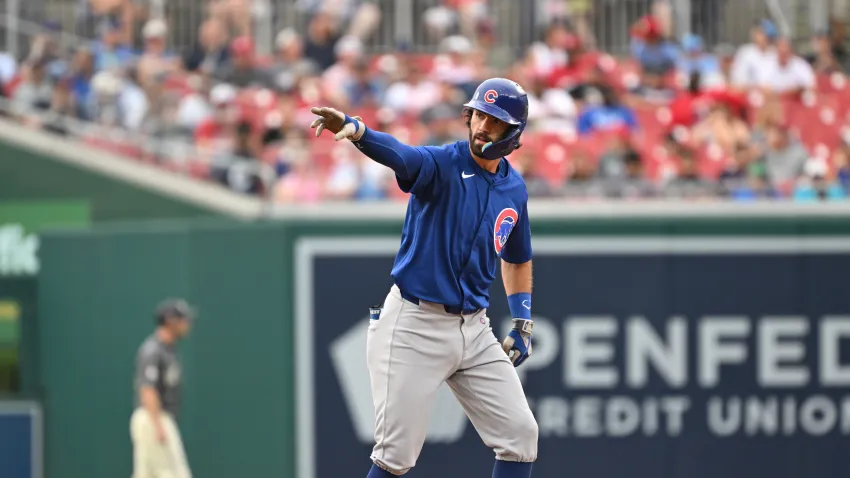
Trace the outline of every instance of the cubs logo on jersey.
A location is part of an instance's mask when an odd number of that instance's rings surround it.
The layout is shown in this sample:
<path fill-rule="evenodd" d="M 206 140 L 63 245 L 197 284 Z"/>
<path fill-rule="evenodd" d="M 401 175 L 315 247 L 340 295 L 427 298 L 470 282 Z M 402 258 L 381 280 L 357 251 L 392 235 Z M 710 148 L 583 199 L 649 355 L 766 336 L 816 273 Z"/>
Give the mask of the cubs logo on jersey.
<path fill-rule="evenodd" d="M 502 250 L 518 220 L 518 212 L 512 208 L 505 208 L 497 216 L 494 226 L 494 246 L 496 254 L 500 255 Z"/>

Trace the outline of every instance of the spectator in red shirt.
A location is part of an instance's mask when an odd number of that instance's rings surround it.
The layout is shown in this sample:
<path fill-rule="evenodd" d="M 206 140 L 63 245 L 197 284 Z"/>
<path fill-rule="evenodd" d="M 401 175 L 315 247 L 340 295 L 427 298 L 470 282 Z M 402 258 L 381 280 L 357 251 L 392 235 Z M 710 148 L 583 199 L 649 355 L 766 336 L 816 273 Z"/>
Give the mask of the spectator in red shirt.
<path fill-rule="evenodd" d="M 671 116 L 671 126 L 680 126 L 691 127 L 707 115 L 710 108 L 711 98 L 702 89 L 701 81 L 702 75 L 698 72 L 693 72 L 689 77 L 688 85 L 686 89 L 678 93 L 670 106 Z"/>
<path fill-rule="evenodd" d="M 568 32 L 563 40 L 563 45 L 567 54 L 566 63 L 553 68 L 547 79 L 547 86 L 554 88 L 571 88 L 581 83 L 590 70 L 601 67 L 600 62 L 600 56 L 594 52 L 590 52 L 586 51 L 578 35 Z"/>
<path fill-rule="evenodd" d="M 750 142 L 751 138 L 749 126 L 742 118 L 735 114 L 734 108 L 726 101 L 713 101 L 710 113 L 696 125 L 693 131 L 693 143 L 699 147 L 708 147 L 713 145 L 721 148 L 722 154 L 727 155 L 733 155 L 737 144 Z"/>

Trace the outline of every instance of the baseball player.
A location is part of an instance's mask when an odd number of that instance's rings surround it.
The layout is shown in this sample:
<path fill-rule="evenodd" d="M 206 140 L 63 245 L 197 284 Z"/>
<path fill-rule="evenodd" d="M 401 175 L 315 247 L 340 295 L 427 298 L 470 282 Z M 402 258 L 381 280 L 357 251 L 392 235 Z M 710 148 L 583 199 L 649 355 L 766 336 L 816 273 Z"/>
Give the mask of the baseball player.
<path fill-rule="evenodd" d="M 176 422 L 180 402 L 181 368 L 176 352 L 177 342 L 188 334 L 195 313 L 184 299 L 171 299 L 160 304 L 155 312 L 156 330 L 140 346 L 137 353 L 135 378 L 136 408 L 131 418 L 130 429 L 133 446 L 133 478 L 191 478 L 191 472 L 188 465 L 182 441 Z"/>
<path fill-rule="evenodd" d="M 371 159 L 392 169 L 401 190 L 411 194 L 392 274 L 394 282 L 382 306 L 372 307 L 367 336 L 367 360 L 376 415 L 375 442 L 371 457 L 373 464 L 366 478 L 383 478 L 404 475 L 414 466 L 424 444 L 431 408 L 441 383 L 447 382 L 485 444 L 496 452 L 492 478 L 529 478 L 537 454 L 538 428 L 515 369 L 531 355 L 531 322 L 532 254 L 525 182 L 504 157 L 520 146 L 520 137 L 527 123 L 528 96 L 518 83 L 500 77 L 483 81 L 463 110 L 470 139 L 440 146 L 411 147 L 384 133 L 368 128 L 358 116 L 353 118 L 330 107 L 314 107 L 311 111 L 319 117 L 311 125 L 319 136 L 324 129 L 332 132 L 336 141 L 348 139 Z M 486 312 L 489 301 L 489 289 L 499 266 L 513 319 L 512 330 L 500 345 L 493 333 Z"/>

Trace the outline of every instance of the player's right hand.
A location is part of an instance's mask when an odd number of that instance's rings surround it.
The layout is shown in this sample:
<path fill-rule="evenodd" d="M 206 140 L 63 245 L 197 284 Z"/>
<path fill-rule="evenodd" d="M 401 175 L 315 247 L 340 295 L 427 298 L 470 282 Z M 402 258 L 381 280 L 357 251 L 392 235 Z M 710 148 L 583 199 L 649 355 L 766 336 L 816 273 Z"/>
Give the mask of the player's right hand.
<path fill-rule="evenodd" d="M 516 368 L 518 367 L 532 354 L 532 345 L 531 341 L 533 325 L 533 321 L 525 319 L 515 319 L 513 321 L 513 328 L 504 340 L 502 344 L 503 349 Z"/>
<path fill-rule="evenodd" d="M 161 420 L 154 420 L 156 437 L 159 443 L 164 444 L 167 440 L 164 426 Z"/>
<path fill-rule="evenodd" d="M 320 117 L 313 121 L 310 128 L 316 128 L 316 137 L 319 137 L 322 131 L 326 129 L 334 134 L 334 139 L 337 141 L 344 139 L 355 141 L 359 140 L 365 132 L 365 125 L 360 116 L 350 117 L 342 112 L 330 107 L 313 107 L 310 111 Z"/>

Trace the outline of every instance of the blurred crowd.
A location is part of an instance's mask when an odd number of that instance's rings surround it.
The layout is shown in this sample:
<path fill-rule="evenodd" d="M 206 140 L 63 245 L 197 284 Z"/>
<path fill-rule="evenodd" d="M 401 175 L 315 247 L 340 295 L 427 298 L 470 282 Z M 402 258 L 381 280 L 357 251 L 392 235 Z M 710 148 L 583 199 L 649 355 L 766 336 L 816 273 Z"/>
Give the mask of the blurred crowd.
<path fill-rule="evenodd" d="M 507 76 L 524 86 L 530 98 L 529 123 L 521 147 L 508 158 L 524 174 L 531 196 L 582 199 L 620 198 L 733 199 L 785 198 L 802 201 L 844 199 L 850 189 L 850 89 L 845 85 L 850 62 L 842 23 L 837 21 L 804 44 L 793 44 L 768 18 L 752 25 L 750 43 L 709 48 L 694 34 L 676 37 L 669 5 L 661 0 L 630 29 L 630 56 L 617 58 L 594 48 L 593 32 L 579 11 L 553 10 L 538 42 L 518 54 L 500 43 L 486 0 L 444 0 L 421 18 L 440 45 L 436 54 L 415 53 L 402 46 L 390 53 L 370 54 L 367 44 L 383 13 L 370 1 L 301 1 L 308 23 L 302 33 L 292 28 L 276 32 L 272 54 L 259 54 L 243 0 L 212 2 L 190 49 L 170 50 L 168 11 L 139 11 L 131 0 L 104 0 L 96 16 L 96 36 L 70 49 L 62 48 L 55 29 L 34 37 L 24 59 L 0 53 L 0 81 L 8 115 L 29 126 L 76 137 L 90 145 L 214 181 L 239 193 L 263 196 L 277 202 L 312 202 L 327 199 L 371 200 L 402 197 L 389 170 L 365 158 L 350 144 L 312 136 L 310 106 L 329 105 L 362 118 L 370 127 L 390 132 L 409 144 L 439 145 L 469 136 L 460 114 L 463 104 L 480 81 L 493 76 Z M 124 134 L 103 134 L 95 125 Z"/>

